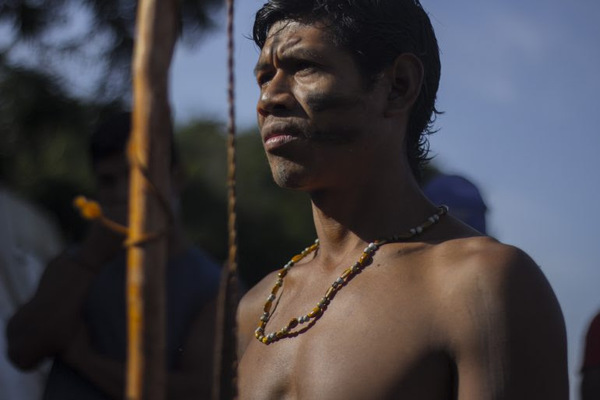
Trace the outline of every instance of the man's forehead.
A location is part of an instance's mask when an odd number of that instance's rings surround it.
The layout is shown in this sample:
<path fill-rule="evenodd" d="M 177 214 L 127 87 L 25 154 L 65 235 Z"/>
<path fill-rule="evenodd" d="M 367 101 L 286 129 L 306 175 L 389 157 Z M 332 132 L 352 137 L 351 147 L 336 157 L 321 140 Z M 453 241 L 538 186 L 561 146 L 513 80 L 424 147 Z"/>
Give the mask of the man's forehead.
<path fill-rule="evenodd" d="M 298 34 L 300 31 L 309 27 L 308 25 L 292 20 L 277 21 L 269 30 L 265 43 L 263 47 L 263 51 L 269 51 L 276 49 L 279 51 L 284 51 L 295 46 L 302 41 L 302 36 Z"/>
<path fill-rule="evenodd" d="M 273 53 L 284 54 L 295 49 L 297 47 L 303 47 L 310 42 L 312 47 L 327 44 L 330 40 L 327 34 L 326 29 L 322 23 L 305 23 L 292 20 L 283 20 L 277 22 L 270 28 L 264 45 L 261 51 L 258 64 L 271 57 Z"/>

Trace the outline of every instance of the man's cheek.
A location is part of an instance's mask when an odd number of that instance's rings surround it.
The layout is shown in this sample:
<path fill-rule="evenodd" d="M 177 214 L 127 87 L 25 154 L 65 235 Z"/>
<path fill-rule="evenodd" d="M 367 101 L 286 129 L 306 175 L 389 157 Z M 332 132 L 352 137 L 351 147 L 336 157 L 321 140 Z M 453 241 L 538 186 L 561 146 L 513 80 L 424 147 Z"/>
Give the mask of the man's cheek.
<path fill-rule="evenodd" d="M 335 92 L 315 92 L 306 95 L 304 99 L 307 106 L 313 115 L 333 111 L 344 111 L 348 109 L 353 108 L 359 104 L 361 100 L 356 96 L 353 95 Z"/>

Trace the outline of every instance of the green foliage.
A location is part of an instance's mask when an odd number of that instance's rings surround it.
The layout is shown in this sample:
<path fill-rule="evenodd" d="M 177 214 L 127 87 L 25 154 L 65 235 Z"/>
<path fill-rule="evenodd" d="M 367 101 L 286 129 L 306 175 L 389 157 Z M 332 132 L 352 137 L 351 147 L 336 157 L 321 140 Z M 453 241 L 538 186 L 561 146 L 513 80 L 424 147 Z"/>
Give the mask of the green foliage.
<path fill-rule="evenodd" d="M 129 77 L 134 35 L 133 29 L 137 2 L 122 0 L 8 0 L 0 2 L 0 27 L 9 28 L 10 34 L 0 40 L 0 182 L 42 205 L 58 218 L 67 241 L 79 241 L 84 233 L 85 225 L 72 208 L 71 199 L 78 194 L 93 195 L 94 185 L 88 157 L 88 137 L 95 122 L 122 107 L 123 100 L 130 97 Z M 280 189 L 273 183 L 258 134 L 254 132 L 246 132 L 237 137 L 238 163 L 238 193 L 239 262 L 241 275 L 249 286 L 270 271 L 276 269 L 313 240 L 314 234 L 309 203 L 304 195 Z M 182 193 L 181 203 L 186 230 L 193 241 L 210 252 L 218 260 L 226 260 L 227 250 L 226 143 L 223 126 L 213 121 L 197 121 L 177 128 L 176 141 L 179 148 L 186 180 Z M 188 45 L 197 43 L 201 33 L 212 26 L 209 11 L 223 4 L 223 0 L 181 0 L 181 36 Z M 93 90 L 84 97 L 69 90 L 69 62 L 80 63 L 100 69 L 100 73 L 91 76 Z M 75 30 L 63 29 L 72 25 L 74 16 L 87 16 L 87 23 Z M 27 57 L 13 57 L 19 52 Z"/>
<path fill-rule="evenodd" d="M 254 130 L 240 134 L 237 138 L 237 173 L 239 266 L 242 277 L 247 284 L 252 285 L 269 272 L 280 267 L 290 258 L 314 239 L 314 232 L 309 202 L 305 195 L 280 189 L 273 182 L 258 133 Z M 194 240 L 220 260 L 227 258 L 226 141 L 222 125 L 213 122 L 197 121 L 179 129 L 176 138 L 185 170 L 187 180 L 182 197 L 182 209 L 188 234 Z"/>
<path fill-rule="evenodd" d="M 0 38 L 0 182 L 23 196 L 40 202 L 60 219 L 66 239 L 76 241 L 82 237 L 83 225 L 72 209 L 71 198 L 77 193 L 91 194 L 94 188 L 88 157 L 88 135 L 96 121 L 121 108 L 130 97 L 130 75 L 137 1 L 129 0 L 2 0 L 0 4 L 0 27 L 3 34 Z M 222 5 L 223 0 L 183 0 L 179 2 L 181 10 L 181 33 L 187 44 L 197 43 L 199 35 L 213 26 L 210 12 Z M 84 67 L 86 93 L 72 89 L 74 71 Z"/>
<path fill-rule="evenodd" d="M 11 34 L 0 40 L 0 64 L 19 64 L 45 71 L 49 71 L 66 78 L 70 78 L 64 69 L 74 71 L 74 67 L 84 68 L 89 79 L 94 81 L 87 83 L 95 97 L 104 101 L 127 100 L 131 94 L 131 82 L 130 75 L 135 35 L 135 24 L 138 2 L 134 0 L 3 0 L 0 6 L 0 27 L 9 29 Z M 215 26 L 211 17 L 223 4 L 224 0 L 180 0 L 178 4 L 180 9 L 180 34 L 184 44 L 192 46 L 200 42 L 203 34 Z M 12 55 L 21 53 L 21 57 Z"/>

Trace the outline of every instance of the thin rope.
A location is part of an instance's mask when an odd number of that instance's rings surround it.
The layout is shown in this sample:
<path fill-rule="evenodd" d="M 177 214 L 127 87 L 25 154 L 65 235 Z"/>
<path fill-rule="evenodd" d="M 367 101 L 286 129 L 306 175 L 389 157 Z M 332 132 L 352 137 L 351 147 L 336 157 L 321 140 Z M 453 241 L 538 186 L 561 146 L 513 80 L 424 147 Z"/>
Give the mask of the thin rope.
<path fill-rule="evenodd" d="M 228 187 L 228 212 L 229 254 L 228 263 L 229 271 L 233 273 L 237 272 L 237 215 L 236 208 L 237 204 L 236 187 L 236 143 L 235 106 L 235 86 L 234 63 L 234 0 L 227 0 L 227 57 L 228 79 L 228 139 L 227 143 L 228 175 L 227 179 Z"/>
<path fill-rule="evenodd" d="M 228 243 L 229 247 L 228 260 L 222 276 L 217 314 L 217 323 L 214 361 L 213 400 L 230 400 L 237 397 L 237 356 L 236 352 L 237 340 L 236 313 L 238 301 L 237 274 L 237 218 L 236 171 L 236 149 L 235 98 L 234 49 L 234 0 L 227 0 L 227 53 L 228 87 L 227 91 L 228 105 L 227 154 L 228 224 Z"/>

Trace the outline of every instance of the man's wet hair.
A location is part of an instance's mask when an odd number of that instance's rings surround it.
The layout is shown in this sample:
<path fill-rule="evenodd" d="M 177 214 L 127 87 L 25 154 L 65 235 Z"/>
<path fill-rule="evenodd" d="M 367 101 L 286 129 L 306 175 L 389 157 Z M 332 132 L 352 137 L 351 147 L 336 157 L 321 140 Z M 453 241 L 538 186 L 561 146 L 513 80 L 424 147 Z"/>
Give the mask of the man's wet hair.
<path fill-rule="evenodd" d="M 434 132 L 433 127 L 436 115 L 440 114 L 435 105 L 441 70 L 438 43 L 430 19 L 418 0 L 270 0 L 257 12 L 253 29 L 253 38 L 258 47 L 262 49 L 266 41 L 270 29 L 276 22 L 288 20 L 307 24 L 324 23 L 334 45 L 347 49 L 353 56 L 362 72 L 371 83 L 387 66 L 391 66 L 398 55 L 410 52 L 420 59 L 424 69 L 424 77 L 420 93 L 413 107 L 408 121 L 407 142 L 407 156 L 414 175 L 419 179 L 422 167 L 429 161 L 429 144 L 427 136 Z"/>
<path fill-rule="evenodd" d="M 121 154 L 126 156 L 126 149 L 131 134 L 132 124 L 131 125 L 132 113 L 129 111 L 123 111 L 114 114 L 100 122 L 92 133 L 90 141 L 90 154 L 93 168 L 100 162 L 116 154 Z M 171 169 L 178 164 L 178 154 L 174 145 L 173 138 L 171 138 Z"/>

